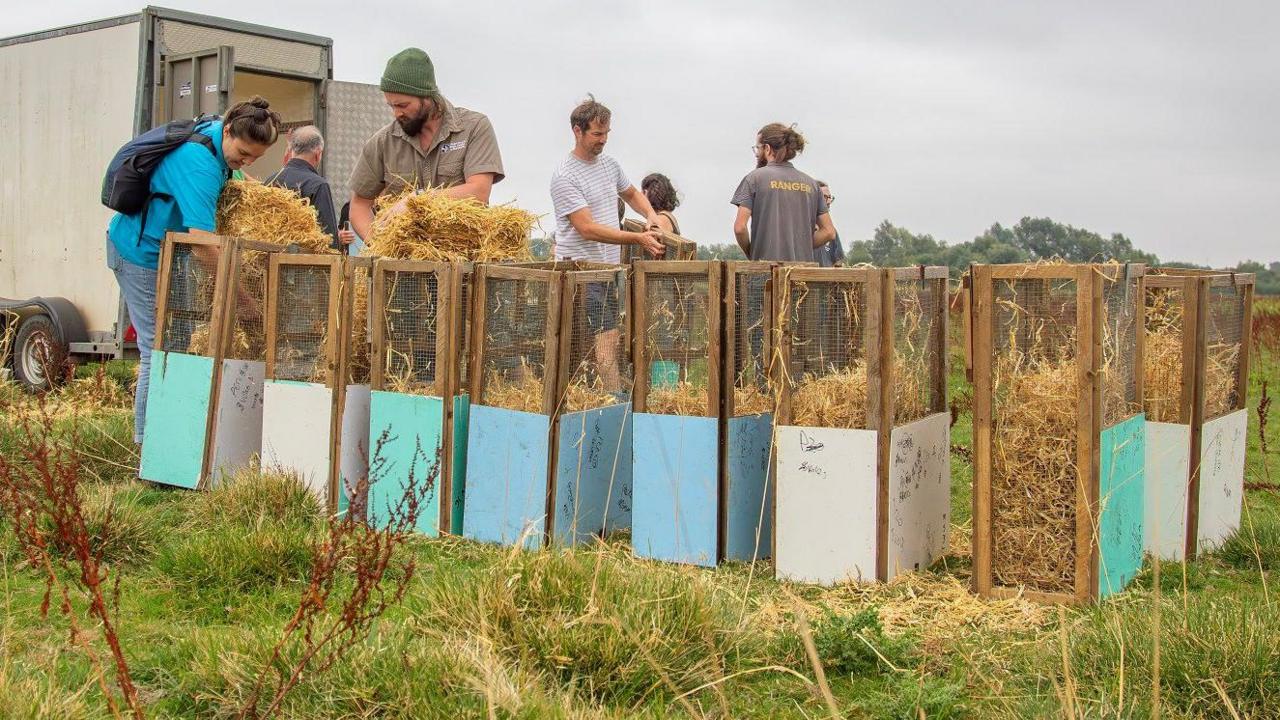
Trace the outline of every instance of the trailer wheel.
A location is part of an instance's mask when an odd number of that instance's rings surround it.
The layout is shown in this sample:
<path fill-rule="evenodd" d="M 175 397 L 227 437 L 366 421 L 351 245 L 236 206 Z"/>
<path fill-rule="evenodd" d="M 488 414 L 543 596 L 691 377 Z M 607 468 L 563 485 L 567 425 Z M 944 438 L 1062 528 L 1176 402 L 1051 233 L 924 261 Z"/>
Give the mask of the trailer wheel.
<path fill-rule="evenodd" d="M 15 377 L 32 391 L 46 390 L 61 379 L 61 369 L 67 356 L 67 348 L 62 342 L 56 327 L 48 315 L 32 315 L 24 320 L 19 327 L 15 338 L 13 363 Z"/>

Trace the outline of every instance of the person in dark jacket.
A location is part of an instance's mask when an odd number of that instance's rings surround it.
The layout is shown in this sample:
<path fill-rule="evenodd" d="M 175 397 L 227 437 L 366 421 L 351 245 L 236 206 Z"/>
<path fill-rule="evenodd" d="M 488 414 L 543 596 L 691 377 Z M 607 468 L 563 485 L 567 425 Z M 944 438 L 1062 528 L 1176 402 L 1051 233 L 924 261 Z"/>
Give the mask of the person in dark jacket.
<path fill-rule="evenodd" d="M 330 247 L 344 251 L 352 239 L 351 232 L 339 230 L 329 182 L 318 171 L 324 152 L 324 139 L 316 126 L 303 126 L 292 131 L 288 137 L 290 159 L 284 167 L 266 180 L 266 184 L 290 189 L 309 202 L 316 209 L 321 228 L 334 239 Z"/>

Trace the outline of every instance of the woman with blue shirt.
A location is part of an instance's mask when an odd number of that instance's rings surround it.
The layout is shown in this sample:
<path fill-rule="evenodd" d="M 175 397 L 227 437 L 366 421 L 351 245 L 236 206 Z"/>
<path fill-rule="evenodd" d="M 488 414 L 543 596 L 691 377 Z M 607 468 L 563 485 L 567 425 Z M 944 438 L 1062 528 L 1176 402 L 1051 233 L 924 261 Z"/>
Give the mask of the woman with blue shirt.
<path fill-rule="evenodd" d="M 262 97 L 233 105 L 225 117 L 197 127 L 197 131 L 213 140 L 213 151 L 201 143 L 187 142 L 176 148 L 162 159 L 150 179 L 150 196 L 142 212 L 131 215 L 117 213 L 110 222 L 107 235 L 107 264 L 114 273 L 136 333 L 140 356 L 140 367 L 136 391 L 134 441 L 141 444 L 143 438 L 151 353 L 155 335 L 157 270 L 160 247 L 168 232 L 188 232 L 194 234 L 211 234 L 215 232 L 217 203 L 226 182 L 232 172 L 248 166 L 265 153 L 278 137 L 281 119 Z"/>

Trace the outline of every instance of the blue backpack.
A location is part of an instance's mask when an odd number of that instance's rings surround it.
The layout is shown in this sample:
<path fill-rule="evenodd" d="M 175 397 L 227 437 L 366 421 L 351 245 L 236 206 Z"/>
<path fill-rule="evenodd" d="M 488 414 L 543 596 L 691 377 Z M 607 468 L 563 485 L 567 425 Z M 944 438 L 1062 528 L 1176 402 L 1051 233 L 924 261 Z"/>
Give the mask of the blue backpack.
<path fill-rule="evenodd" d="M 192 120 L 176 120 L 150 130 L 129 141 L 119 149 L 109 164 L 102 184 L 101 199 L 104 206 L 131 216 L 145 210 L 152 196 L 150 185 L 151 178 L 163 157 L 187 142 L 196 142 L 205 146 L 216 158 L 217 152 L 212 139 L 197 129 L 218 118 L 203 115 Z"/>

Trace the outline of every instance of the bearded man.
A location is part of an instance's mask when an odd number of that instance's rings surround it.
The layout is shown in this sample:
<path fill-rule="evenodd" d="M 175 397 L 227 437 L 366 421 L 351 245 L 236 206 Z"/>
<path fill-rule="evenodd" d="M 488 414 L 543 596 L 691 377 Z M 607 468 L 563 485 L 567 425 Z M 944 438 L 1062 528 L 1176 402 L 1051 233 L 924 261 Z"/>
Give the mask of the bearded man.
<path fill-rule="evenodd" d="M 360 238 L 368 238 L 371 230 L 374 200 L 381 194 L 401 192 L 407 188 L 439 190 L 452 197 L 471 197 L 488 204 L 492 186 L 504 178 L 502 162 L 493 126 L 485 115 L 452 104 L 438 91 L 432 62 L 426 52 L 417 48 L 407 48 L 391 58 L 379 84 L 394 119 L 366 143 L 351 175 L 350 222 Z"/>

